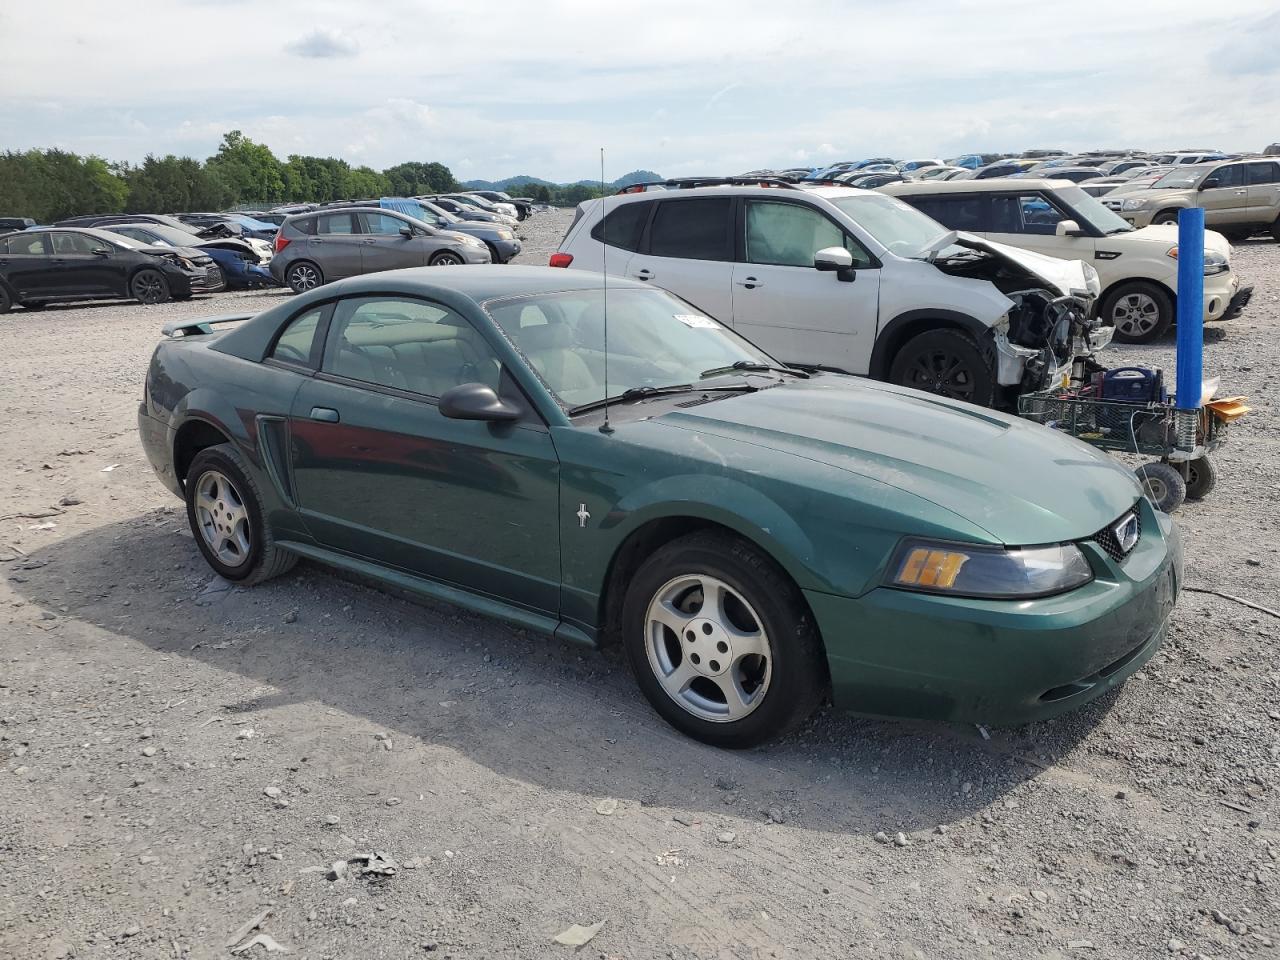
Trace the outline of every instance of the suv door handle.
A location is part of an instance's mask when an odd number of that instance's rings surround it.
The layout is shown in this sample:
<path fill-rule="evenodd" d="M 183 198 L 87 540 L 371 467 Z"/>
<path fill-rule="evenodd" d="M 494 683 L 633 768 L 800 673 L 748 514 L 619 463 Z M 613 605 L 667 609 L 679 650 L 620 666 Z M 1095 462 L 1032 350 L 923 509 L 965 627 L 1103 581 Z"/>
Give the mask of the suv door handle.
<path fill-rule="evenodd" d="M 652 271 L 647 268 L 642 268 L 636 273 L 636 278 L 642 281 L 646 281 L 655 278 L 656 276 Z"/>
<path fill-rule="evenodd" d="M 340 422 L 340 416 L 338 411 L 332 408 L 320 407 L 312 407 L 310 414 L 310 419 L 321 422 L 332 423 L 336 423 Z"/>
<path fill-rule="evenodd" d="M 754 289 L 765 285 L 754 277 L 748 276 L 742 280 L 737 281 L 738 285 L 745 287 L 747 289 Z"/>

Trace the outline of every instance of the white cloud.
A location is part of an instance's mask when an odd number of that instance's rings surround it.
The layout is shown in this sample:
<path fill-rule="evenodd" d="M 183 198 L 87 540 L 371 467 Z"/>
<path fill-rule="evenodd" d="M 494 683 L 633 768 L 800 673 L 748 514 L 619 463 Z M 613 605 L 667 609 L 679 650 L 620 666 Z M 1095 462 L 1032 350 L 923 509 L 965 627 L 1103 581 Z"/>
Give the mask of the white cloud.
<path fill-rule="evenodd" d="M 226 130 L 239 129 L 278 152 L 343 156 L 381 168 L 407 159 L 437 160 L 489 179 L 522 172 L 566 181 L 595 176 L 601 144 L 614 174 L 643 166 L 665 174 L 730 172 L 789 165 L 801 153 L 813 163 L 878 155 L 919 156 L 1031 147 L 1174 146 L 1195 142 L 1230 149 L 1257 149 L 1274 138 L 1273 118 L 1280 115 L 1280 84 L 1274 83 L 1275 0 L 1236 0 L 1228 17 L 1196 0 L 1165 0 L 1154 20 L 1146 5 L 1078 0 L 1070 15 L 1015 0 L 926 4 L 919 15 L 905 15 L 898 5 L 862 0 L 794 0 L 783 8 L 763 0 L 649 0 L 642 17 L 629 8 L 572 0 L 543 0 L 538 18 L 520 18 L 520 30 L 495 30 L 525 5 L 494 3 L 489 17 L 441 17 L 432 37 L 405 27 L 425 20 L 422 0 L 305 0 L 236 4 L 236 11 L 253 13 L 253 30 L 210 0 L 170 0 L 165 18 L 153 24 L 147 58 L 121 58 L 117 51 L 136 45 L 135 24 L 93 0 L 61 0 L 53 4 L 4 4 L 5 87 L 0 99 L 0 123 L 8 147 L 64 145 L 128 161 L 167 151 L 209 156 Z M 286 41 L 297 56 L 325 56 L 322 64 L 281 54 Z"/>
<path fill-rule="evenodd" d="M 312 31 L 299 39 L 286 44 L 285 51 L 300 57 L 322 59 L 353 57 L 359 52 L 359 44 L 352 38 L 338 30 L 320 28 Z"/>

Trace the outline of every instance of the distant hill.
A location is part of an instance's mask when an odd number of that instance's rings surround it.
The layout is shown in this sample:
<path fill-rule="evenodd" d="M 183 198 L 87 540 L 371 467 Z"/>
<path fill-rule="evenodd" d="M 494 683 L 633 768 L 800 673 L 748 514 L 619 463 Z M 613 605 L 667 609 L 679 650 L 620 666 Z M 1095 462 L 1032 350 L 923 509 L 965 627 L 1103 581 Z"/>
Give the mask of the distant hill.
<path fill-rule="evenodd" d="M 550 188 L 578 185 L 597 188 L 599 180 L 581 180 L 573 184 L 561 184 L 528 175 L 518 175 L 497 181 L 491 181 L 479 179 L 466 181 L 461 185 L 465 188 L 501 191 L 508 192 L 528 187 L 541 185 Z M 659 174 L 646 170 L 637 170 L 626 174 L 608 185 L 615 190 L 635 183 L 663 179 Z"/>

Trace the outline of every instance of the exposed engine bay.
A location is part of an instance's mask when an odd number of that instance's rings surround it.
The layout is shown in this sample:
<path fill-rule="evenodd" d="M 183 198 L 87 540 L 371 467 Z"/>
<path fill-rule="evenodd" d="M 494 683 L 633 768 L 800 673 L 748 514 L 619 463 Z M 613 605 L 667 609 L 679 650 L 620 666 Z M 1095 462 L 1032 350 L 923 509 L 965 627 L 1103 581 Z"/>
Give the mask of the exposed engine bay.
<path fill-rule="evenodd" d="M 1096 314 L 1097 289 L 1080 288 L 1063 291 L 1023 265 L 991 249 L 967 248 L 950 256 L 937 258 L 933 263 L 946 274 L 990 282 L 1012 302 L 1008 312 L 992 329 L 998 383 L 1023 393 L 1046 389 L 1075 374 L 1073 368 L 1109 343 L 1113 328 L 1102 328 Z M 1093 269 L 1083 263 L 1086 284 Z M 1096 288 L 1096 272 L 1090 285 Z"/>

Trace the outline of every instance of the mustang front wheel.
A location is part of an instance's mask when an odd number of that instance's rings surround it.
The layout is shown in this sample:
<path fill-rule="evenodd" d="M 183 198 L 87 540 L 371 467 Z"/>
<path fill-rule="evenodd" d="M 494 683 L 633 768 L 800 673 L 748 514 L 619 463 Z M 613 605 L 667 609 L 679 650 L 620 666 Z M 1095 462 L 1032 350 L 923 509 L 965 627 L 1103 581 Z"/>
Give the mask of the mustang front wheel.
<path fill-rule="evenodd" d="M 250 477 L 240 457 L 231 444 L 222 444 L 201 450 L 193 459 L 187 473 L 185 486 L 188 520 L 199 548 L 210 566 L 225 579 L 246 584 L 257 583 L 286 572 L 296 563 L 296 556 L 277 548 L 264 521 L 265 514 L 260 493 Z"/>
<path fill-rule="evenodd" d="M 751 544 L 721 533 L 697 533 L 672 542 L 648 557 L 634 576 L 624 602 L 623 622 L 625 650 L 642 690 L 656 710 L 675 727 L 704 742 L 732 748 L 750 747 L 790 731 L 810 714 L 826 691 L 825 662 L 812 618 L 796 588 L 783 571 Z"/>

